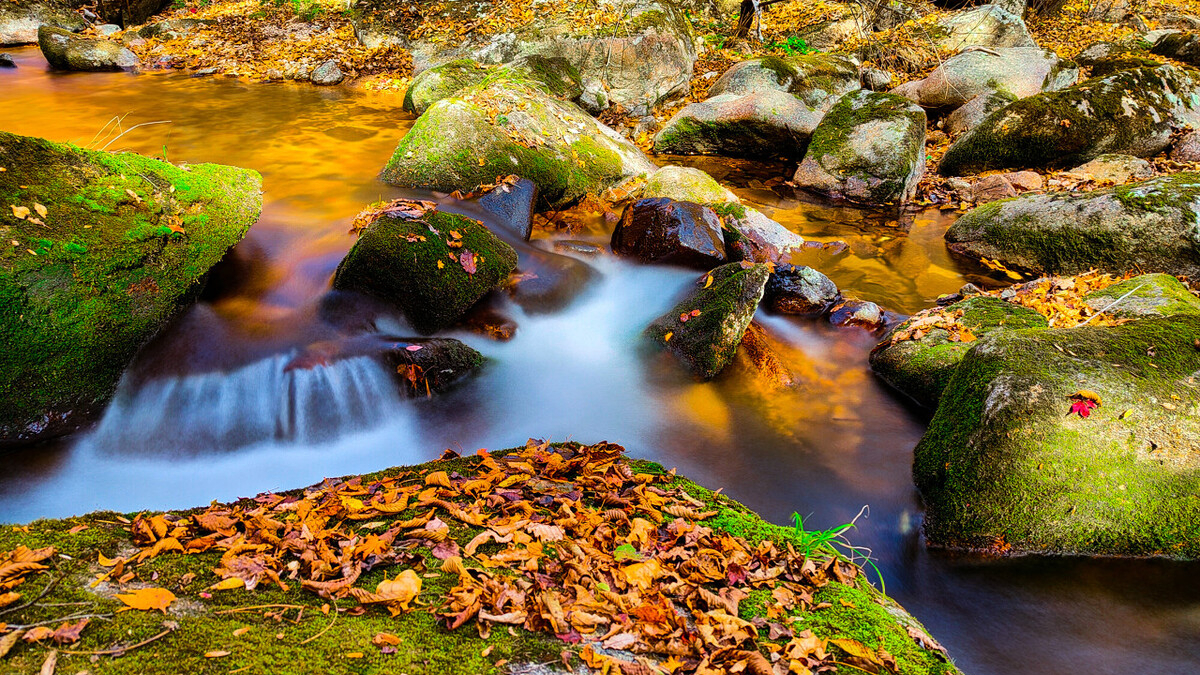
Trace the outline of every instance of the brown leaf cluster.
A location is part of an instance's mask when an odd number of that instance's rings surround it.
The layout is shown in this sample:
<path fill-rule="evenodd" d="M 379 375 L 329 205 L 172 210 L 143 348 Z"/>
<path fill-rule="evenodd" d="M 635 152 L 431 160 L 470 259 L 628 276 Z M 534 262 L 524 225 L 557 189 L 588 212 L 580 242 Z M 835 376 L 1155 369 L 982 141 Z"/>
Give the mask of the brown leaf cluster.
<path fill-rule="evenodd" d="M 49 568 L 41 562 L 51 557 L 56 550 L 52 547 L 48 547 L 32 550 L 24 546 L 19 546 L 12 551 L 0 554 L 0 591 L 9 591 L 24 582 L 29 574 Z"/>

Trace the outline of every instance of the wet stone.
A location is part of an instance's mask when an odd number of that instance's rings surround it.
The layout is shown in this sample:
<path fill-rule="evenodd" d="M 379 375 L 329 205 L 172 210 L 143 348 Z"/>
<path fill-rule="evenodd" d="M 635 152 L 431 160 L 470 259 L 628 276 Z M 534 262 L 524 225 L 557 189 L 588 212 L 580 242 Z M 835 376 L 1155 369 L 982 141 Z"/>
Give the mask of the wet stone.
<path fill-rule="evenodd" d="M 676 201 L 665 198 L 640 199 L 626 208 L 613 234 L 612 245 L 614 252 L 643 261 L 671 264 L 708 269 L 724 261 L 726 254 L 720 217 L 710 208 L 691 202 Z"/>

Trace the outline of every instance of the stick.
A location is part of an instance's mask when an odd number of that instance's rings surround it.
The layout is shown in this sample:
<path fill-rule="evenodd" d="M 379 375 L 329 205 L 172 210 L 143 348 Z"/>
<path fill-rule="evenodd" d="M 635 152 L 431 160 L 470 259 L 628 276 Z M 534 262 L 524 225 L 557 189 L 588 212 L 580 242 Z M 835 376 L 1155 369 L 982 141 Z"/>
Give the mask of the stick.
<path fill-rule="evenodd" d="M 25 609 L 35 604 L 49 593 L 67 574 L 62 574 L 57 578 L 52 580 L 42 591 L 37 597 L 30 601 L 20 605 L 0 611 L 0 616 L 2 616 Z"/>
<path fill-rule="evenodd" d="M 113 615 L 109 614 L 77 614 L 55 619 L 43 621 L 31 624 L 23 625 L 10 625 L 10 628 L 27 629 L 39 626 L 48 625 L 60 622 L 64 622 L 81 619 L 86 619 L 96 618 L 106 620 L 111 619 Z"/>
<path fill-rule="evenodd" d="M 301 642 L 300 645 L 305 645 L 317 639 L 330 630 L 336 621 L 338 612 L 336 600 L 333 600 L 333 618 L 329 624 L 320 632 Z"/>
<path fill-rule="evenodd" d="M 305 606 L 289 604 L 266 604 L 222 610 L 213 613 L 219 615 L 237 613 L 254 610 L 271 608 L 296 609 L 304 609 Z"/>
<path fill-rule="evenodd" d="M 1110 309 L 1127 298 L 1148 283 L 1144 282 L 1133 289 L 1126 293 L 1116 300 L 1100 310 L 1081 325 L 1086 325 L 1094 319 Z"/>
<path fill-rule="evenodd" d="M 152 637 L 130 646 L 124 648 L 94 651 L 77 651 L 61 650 L 62 653 L 74 655 L 93 655 L 97 656 L 114 655 L 120 655 L 137 648 L 144 646 L 165 636 L 173 631 L 173 628 L 167 628 L 166 630 Z"/>

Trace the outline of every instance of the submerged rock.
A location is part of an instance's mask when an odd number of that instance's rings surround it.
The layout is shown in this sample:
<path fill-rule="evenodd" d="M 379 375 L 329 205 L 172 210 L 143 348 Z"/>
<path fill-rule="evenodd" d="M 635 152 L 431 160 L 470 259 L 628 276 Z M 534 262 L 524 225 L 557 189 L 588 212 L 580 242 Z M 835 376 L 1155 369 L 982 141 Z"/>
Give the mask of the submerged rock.
<path fill-rule="evenodd" d="M 473 189 L 479 185 L 491 183 L 498 176 L 516 174 L 535 182 L 546 205 L 566 206 L 590 192 L 595 194 L 630 177 L 652 173 L 656 167 L 631 143 L 572 104 L 553 99 L 534 87 L 507 79 L 463 92 L 459 96 L 440 100 L 421 116 L 400 142 L 382 174 L 384 181 L 403 187 L 424 187 L 448 192 Z"/>
<path fill-rule="evenodd" d="M 1088 81 L 1062 91 L 1042 93 L 1013 103 L 992 114 L 977 126 L 959 138 L 948 150 L 939 164 L 939 174 L 959 175 L 992 169 L 1038 167 L 1084 162 L 1104 153 L 1120 153 L 1143 157 L 1154 155 L 1169 146 L 1173 130 L 1194 124 L 1200 127 L 1200 99 L 1193 76 L 1168 64 L 1157 68 L 1139 68 Z"/>
<path fill-rule="evenodd" d="M 333 280 L 333 287 L 342 290 L 352 290 L 383 299 L 402 309 L 414 329 L 429 334 L 453 325 L 477 301 L 504 281 L 517 265 L 517 254 L 479 222 L 462 216 L 432 210 L 417 216 L 382 216 L 362 231 L 357 242 L 339 266 Z"/>
<path fill-rule="evenodd" d="M 111 154 L 0 132 L 0 203 L 0 235 L 20 245 L 0 249 L 0 339 L 7 347 L 0 356 L 0 445 L 36 441 L 73 431 L 94 417 L 111 397 L 122 373 L 137 351 L 196 298 L 206 274 L 255 222 L 261 209 L 261 179 L 256 172 L 213 164 L 178 167 L 133 154 Z"/>
<path fill-rule="evenodd" d="M 643 262 L 653 262 L 695 267 L 707 269 L 725 261 L 726 256 L 721 219 L 712 209 L 695 203 L 664 198 L 645 198 L 628 205 L 613 233 L 611 242 L 614 253 L 633 257 Z"/>
<path fill-rule="evenodd" d="M 1194 497 L 1200 490 L 1200 388 L 1194 375 L 1200 370 L 1200 315 L 1145 319 L 1120 326 L 998 332 L 969 351 L 948 383 L 926 435 L 915 450 L 914 476 L 926 507 L 925 534 L 931 545 L 1059 554 L 1200 557 L 1200 523 Z M 1077 402 L 1089 396 L 1101 401 L 1086 418 L 1071 412 Z"/>
<path fill-rule="evenodd" d="M 815 130 L 806 154 L 792 179 L 798 186 L 833 197 L 871 204 L 907 201 L 913 194 L 925 168 L 924 151 L 926 116 L 921 108 L 907 99 L 896 95 L 860 90 L 843 97 L 828 113 Z"/>
<path fill-rule="evenodd" d="M 105 71 L 126 70 L 135 68 L 139 62 L 138 57 L 118 42 L 105 39 L 79 37 L 64 29 L 44 25 L 38 29 L 38 44 L 45 58 L 53 68 L 64 70 L 89 71 Z"/>
<path fill-rule="evenodd" d="M 840 294 L 835 284 L 827 277 L 817 270 L 810 267 L 781 264 L 775 266 L 765 287 L 764 302 L 771 310 L 785 314 L 808 315 L 821 315 L 836 302 Z"/>
<path fill-rule="evenodd" d="M 1200 275 L 1200 234 L 1196 227 L 1200 205 L 1200 174 L 1184 172 L 1174 175 L 1126 185 L 1080 193 L 1030 194 L 977 207 L 957 220 L 945 234 L 951 250 L 971 256 L 1000 260 L 1006 266 L 1042 273 L 1071 274 L 1094 268 L 1119 274 L 1135 269 L 1193 277 Z"/>
<path fill-rule="evenodd" d="M 38 43 L 38 29 L 45 24 L 72 32 L 82 31 L 90 24 L 66 3 L 36 0 L 21 0 L 17 2 L 0 2 L 0 46 L 12 46 Z"/>
<path fill-rule="evenodd" d="M 969 50 L 947 59 L 925 78 L 906 83 L 892 90 L 894 94 L 904 96 L 927 108 L 955 107 L 963 105 L 977 96 L 994 91 L 1003 91 L 1021 99 L 1044 91 L 1055 91 L 1074 85 L 1078 77 L 1078 68 L 1069 62 L 1061 60 L 1053 51 L 1036 47 L 1010 47 L 991 50 Z"/>
<path fill-rule="evenodd" d="M 851 326 L 863 328 L 869 331 L 873 331 L 883 327 L 886 320 L 884 311 L 875 303 L 852 298 L 846 298 L 831 308 L 829 315 L 829 322 L 834 325 L 842 327 Z"/>
<path fill-rule="evenodd" d="M 699 280 L 698 288 L 666 314 L 654 321 L 646 330 L 646 337 L 665 347 L 686 364 L 697 377 L 707 380 L 719 374 L 732 359 L 762 297 L 769 274 L 768 265 L 731 263 L 714 269 Z"/>

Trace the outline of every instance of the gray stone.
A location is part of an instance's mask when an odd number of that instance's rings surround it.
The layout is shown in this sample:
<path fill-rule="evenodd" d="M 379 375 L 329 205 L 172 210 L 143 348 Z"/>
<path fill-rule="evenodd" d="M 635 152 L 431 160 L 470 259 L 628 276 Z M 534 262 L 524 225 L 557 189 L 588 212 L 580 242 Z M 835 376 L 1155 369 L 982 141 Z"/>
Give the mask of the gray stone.
<path fill-rule="evenodd" d="M 958 136 L 977 126 L 986 118 L 994 112 L 1016 101 L 1018 97 L 1006 92 L 994 91 L 980 94 L 955 110 L 946 117 L 943 126 L 946 132 L 952 136 Z"/>
<path fill-rule="evenodd" d="M 742 94 L 724 93 L 700 102 L 690 104 L 678 111 L 655 137 L 655 153 L 716 155 L 762 159 L 782 156 L 792 158 L 802 156 L 810 136 L 823 116 L 823 112 L 809 107 L 793 95 L 782 91 L 769 90 Z"/>
<path fill-rule="evenodd" d="M 66 3 L 37 0 L 22 0 L 16 3 L 5 1 L 0 3 L 0 46 L 11 46 L 38 43 L 38 28 L 43 25 L 58 27 L 73 32 L 84 30 L 89 24 Z"/>
<path fill-rule="evenodd" d="M 766 286 L 764 301 L 767 307 L 774 311 L 785 314 L 808 315 L 820 315 L 839 298 L 839 292 L 835 284 L 826 276 L 814 268 L 787 264 L 776 265 Z"/>
<path fill-rule="evenodd" d="M 340 83 L 344 78 L 343 74 L 335 60 L 328 60 L 323 63 L 313 70 L 310 76 L 310 80 L 314 85 L 323 86 L 331 86 Z"/>
<path fill-rule="evenodd" d="M 989 48 L 1010 47 L 1033 47 L 1037 46 L 1021 17 L 996 5 L 984 5 L 956 13 L 939 22 L 938 26 L 943 34 L 933 38 L 940 48 L 955 52 L 974 46 Z"/>
<path fill-rule="evenodd" d="M 848 56 L 827 54 L 815 54 L 802 56 L 780 57 L 770 56 L 741 62 L 729 68 L 709 89 L 709 97 L 724 94 L 744 94 L 774 90 L 790 93 L 811 108 L 828 109 L 840 96 L 860 88 L 857 64 Z"/>
<path fill-rule="evenodd" d="M 1180 162 L 1190 162 L 1188 163 L 1200 162 L 1200 132 L 1192 131 L 1184 132 L 1172 145 L 1170 155 L 1170 159 Z"/>
<path fill-rule="evenodd" d="M 79 37 L 63 29 L 43 25 L 38 31 L 39 46 L 46 59 L 53 68 L 64 70 L 91 71 L 103 71 L 126 70 L 136 68 L 139 62 L 137 56 L 117 42 L 109 40 Z"/>
<path fill-rule="evenodd" d="M 97 33 L 104 37 L 107 37 L 122 30 L 121 26 L 109 23 L 111 24 L 103 24 L 95 27 Z"/>
<path fill-rule="evenodd" d="M 1134 180 L 1143 180 L 1154 176 L 1154 170 L 1150 163 L 1143 159 L 1121 154 L 1103 154 L 1084 164 L 1071 169 L 1070 173 L 1084 177 L 1091 180 L 1119 184 Z"/>
<path fill-rule="evenodd" d="M 17 65 L 11 54 L 5 53 L 0 53 L 0 68 L 16 68 Z"/>
<path fill-rule="evenodd" d="M 1055 91 L 1074 85 L 1078 77 L 1078 69 L 1069 62 L 1063 61 L 1052 51 L 1034 47 L 1011 47 L 986 50 L 967 50 L 946 60 L 925 78 L 900 85 L 891 92 L 904 96 L 927 108 L 959 107 L 979 95 L 995 91 L 1007 92 L 1020 99 L 1044 91 Z"/>
<path fill-rule="evenodd" d="M 860 73 L 860 81 L 863 87 L 875 91 L 885 91 L 890 88 L 893 79 L 891 73 L 878 68 L 863 68 Z"/>

